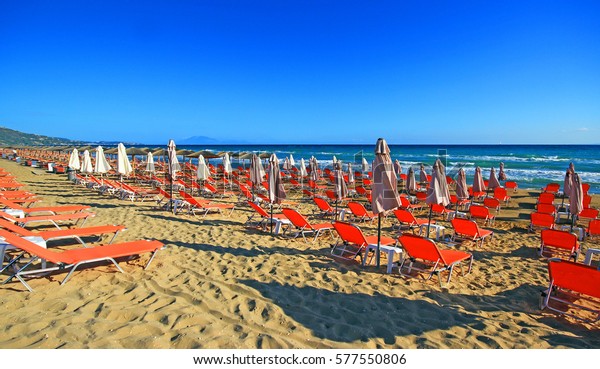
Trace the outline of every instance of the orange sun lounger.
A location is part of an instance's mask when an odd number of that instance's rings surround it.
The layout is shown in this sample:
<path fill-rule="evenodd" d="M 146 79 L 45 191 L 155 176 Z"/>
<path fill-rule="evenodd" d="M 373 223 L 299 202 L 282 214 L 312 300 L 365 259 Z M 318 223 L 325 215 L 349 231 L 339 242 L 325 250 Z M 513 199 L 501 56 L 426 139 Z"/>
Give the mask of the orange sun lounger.
<path fill-rule="evenodd" d="M 313 241 L 314 243 L 320 234 L 327 231 L 333 236 L 333 224 L 331 223 L 310 224 L 305 217 L 294 209 L 287 208 L 283 208 L 282 211 L 284 215 L 288 218 L 297 231 L 293 238 L 297 238 L 300 234 L 306 242 L 308 242 L 306 239 L 305 234 L 315 234 Z"/>
<path fill-rule="evenodd" d="M 493 237 L 493 231 L 485 229 L 480 228 L 475 221 L 459 218 L 454 218 L 451 220 L 451 224 L 454 230 L 453 239 L 460 237 L 470 240 L 474 242 L 479 242 L 482 247 L 485 238 L 489 237 Z"/>
<path fill-rule="evenodd" d="M 70 221 L 75 221 L 75 223 L 83 219 L 82 226 L 88 218 L 96 215 L 93 213 L 83 212 L 68 214 L 47 215 L 41 216 L 32 216 L 21 218 L 17 218 L 3 211 L 0 211 L 0 217 L 8 220 L 12 222 L 16 223 L 20 226 L 24 226 L 30 223 L 41 223 L 48 222 L 57 227 L 55 228 L 61 229 L 57 222 Z"/>
<path fill-rule="evenodd" d="M 9 208 L 22 211 L 27 214 L 38 213 L 50 213 L 50 215 L 56 215 L 57 213 L 68 212 L 81 212 L 90 209 L 90 206 L 84 205 L 72 205 L 58 206 L 36 207 L 24 207 L 12 201 L 4 199 L 0 199 L 0 205 L 5 206 Z"/>
<path fill-rule="evenodd" d="M 23 251 L 19 256 L 15 257 L 11 263 L 14 264 L 18 261 L 27 253 L 33 258 L 2 283 L 5 284 L 16 277 L 31 293 L 33 290 L 25 280 L 24 277 L 37 274 L 43 274 L 54 271 L 68 271 L 67 275 L 61 283 L 61 285 L 65 284 L 76 269 L 83 265 L 105 261 L 109 261 L 113 263 L 121 273 L 123 271 L 116 261 L 117 258 L 131 256 L 136 256 L 143 253 L 152 253 L 150 258 L 144 269 L 147 269 L 158 251 L 165 245 L 162 242 L 154 240 L 143 240 L 85 248 L 73 249 L 59 252 L 46 249 L 5 230 L 0 230 L 0 235 L 6 242 Z M 57 266 L 32 270 L 27 270 L 37 259 L 43 259 L 56 265 Z"/>
<path fill-rule="evenodd" d="M 555 256 L 557 255 L 566 256 L 576 261 L 579 254 L 580 248 L 577 236 L 571 232 L 552 229 L 545 229 L 541 231 L 541 242 L 538 250 L 540 256 L 545 257 Z"/>
<path fill-rule="evenodd" d="M 335 244 L 331 250 L 331 254 L 334 256 L 343 258 L 353 260 L 358 256 L 360 256 L 362 260 L 366 259 L 367 255 L 363 257 L 361 253 L 366 250 L 368 245 L 377 245 L 378 241 L 377 236 L 365 236 L 361 229 L 357 226 L 346 222 L 336 221 L 333 225 L 340 237 L 340 240 Z M 395 245 L 398 242 L 393 238 L 382 236 L 381 239 L 380 245 L 385 246 Z"/>
<path fill-rule="evenodd" d="M 85 242 L 80 238 L 82 237 L 108 234 L 115 233 L 108 244 L 112 243 L 120 231 L 126 230 L 124 225 L 108 225 L 69 229 L 57 229 L 38 231 L 32 231 L 19 226 L 7 220 L 0 218 L 0 229 L 3 228 L 20 236 L 25 237 L 29 237 L 38 236 L 47 241 L 72 238 L 75 239 L 84 246 L 87 246 Z"/>
<path fill-rule="evenodd" d="M 467 274 L 471 272 L 473 257 L 471 253 L 458 250 L 445 250 L 439 249 L 435 242 L 429 239 L 409 234 L 398 237 L 405 254 L 399 267 L 399 272 L 402 276 L 411 277 L 415 277 L 410 273 L 414 270 L 420 273 L 429 273 L 424 279 L 429 280 L 436 273 L 441 287 L 443 287 L 442 282 L 441 273 L 447 271 L 448 275 L 446 283 L 450 282 L 454 267 L 464 262 L 469 264 Z M 407 270 L 406 274 L 403 270 Z"/>
<path fill-rule="evenodd" d="M 548 289 L 542 292 L 541 309 L 547 308 L 553 311 L 579 319 L 590 322 L 595 322 L 600 320 L 600 270 L 586 265 L 558 259 L 551 259 L 548 264 L 548 268 L 550 281 Z"/>

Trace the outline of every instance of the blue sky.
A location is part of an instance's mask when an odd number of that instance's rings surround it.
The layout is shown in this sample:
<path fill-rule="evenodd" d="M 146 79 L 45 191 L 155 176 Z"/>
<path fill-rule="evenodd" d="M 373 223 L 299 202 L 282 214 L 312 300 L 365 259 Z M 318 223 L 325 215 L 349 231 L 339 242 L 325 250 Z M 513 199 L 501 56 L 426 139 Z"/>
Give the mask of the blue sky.
<path fill-rule="evenodd" d="M 363 1 L 114 1 L 0 1 L 0 126 L 46 135 L 85 140 L 108 140 L 152 143 L 203 135 L 223 141 L 242 141 L 250 143 L 372 143 L 382 136 L 392 143 L 600 143 L 600 2 L 596 1 Z"/>

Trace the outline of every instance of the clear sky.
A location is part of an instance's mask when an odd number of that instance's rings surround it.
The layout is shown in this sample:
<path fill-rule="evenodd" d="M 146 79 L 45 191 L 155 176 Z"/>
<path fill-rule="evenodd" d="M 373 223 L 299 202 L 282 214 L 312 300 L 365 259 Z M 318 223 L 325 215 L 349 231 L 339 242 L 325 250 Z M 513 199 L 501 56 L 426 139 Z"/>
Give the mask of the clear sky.
<path fill-rule="evenodd" d="M 0 0 L 0 126 L 46 135 L 85 140 L 108 140 L 163 144 L 169 139 L 204 135 L 225 142 L 233 140 L 251 143 L 371 143 L 382 136 L 390 143 L 600 143 L 600 1 L 399 1 L 256 0 L 134 1 L 20 1 Z"/>

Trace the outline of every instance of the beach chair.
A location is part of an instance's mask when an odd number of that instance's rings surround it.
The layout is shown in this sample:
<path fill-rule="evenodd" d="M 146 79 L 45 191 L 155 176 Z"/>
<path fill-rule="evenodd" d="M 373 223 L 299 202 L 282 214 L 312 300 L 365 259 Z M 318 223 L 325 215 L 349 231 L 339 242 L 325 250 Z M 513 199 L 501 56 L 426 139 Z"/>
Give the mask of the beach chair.
<path fill-rule="evenodd" d="M 461 209 L 466 209 L 470 203 L 470 199 L 460 199 L 455 195 L 450 195 L 450 203 L 452 204 L 452 208 L 455 209 L 458 207 L 459 211 Z"/>
<path fill-rule="evenodd" d="M 293 209 L 289 208 L 283 208 L 282 211 L 285 216 L 290 220 L 291 224 L 295 229 L 296 233 L 291 237 L 295 238 L 301 235 L 306 243 L 308 242 L 305 236 L 307 234 L 314 234 L 313 244 L 321 234 L 328 231 L 333 238 L 333 224 L 331 223 L 310 224 L 302 214 Z"/>
<path fill-rule="evenodd" d="M 507 207 L 511 198 L 508 194 L 506 188 L 498 187 L 494 189 L 494 193 L 493 197 L 499 201 L 504 202 Z"/>
<path fill-rule="evenodd" d="M 555 229 L 555 217 L 551 214 L 538 212 L 530 213 L 530 222 L 529 229 L 533 232 L 536 228 L 545 229 Z"/>
<path fill-rule="evenodd" d="M 476 243 L 479 242 L 480 246 L 482 246 L 485 239 L 488 237 L 493 238 L 493 231 L 485 229 L 480 228 L 475 221 L 466 219 L 458 218 L 454 218 L 450 221 L 454 231 L 452 238 L 453 242 L 458 238 L 472 241 Z"/>
<path fill-rule="evenodd" d="M 454 210 L 449 209 L 444 206 L 445 205 L 439 204 L 431 204 L 430 206 L 432 214 L 434 214 L 442 217 L 442 219 L 449 219 L 450 215 L 455 213 Z"/>
<path fill-rule="evenodd" d="M 542 192 L 539 196 L 537 202 L 537 204 L 549 204 L 554 206 L 555 194 L 550 192 Z"/>
<path fill-rule="evenodd" d="M 584 193 L 582 204 L 583 204 L 583 208 L 586 209 L 591 207 L 591 202 L 592 198 L 591 195 L 585 194 Z"/>
<path fill-rule="evenodd" d="M 597 322 L 600 318 L 600 270 L 593 267 L 577 263 L 559 259 L 551 259 L 548 264 L 548 269 L 550 282 L 548 287 L 541 295 L 541 309 L 549 308 L 548 309 L 577 319 L 589 322 Z"/>
<path fill-rule="evenodd" d="M 85 247 L 87 247 L 87 245 L 80 237 L 95 236 L 101 236 L 107 234 L 114 234 L 110 241 L 107 243 L 112 243 L 120 231 L 126 230 L 124 225 L 110 225 L 89 227 L 69 229 L 65 229 L 34 231 L 21 227 L 16 224 L 4 219 L 0 219 L 0 227 L 18 235 L 24 237 L 40 237 L 46 242 L 65 239 L 74 239 Z"/>
<path fill-rule="evenodd" d="M 144 269 L 147 269 L 158 251 L 165 245 L 157 240 L 141 240 L 116 244 L 105 245 L 86 248 L 72 249 L 60 252 L 49 250 L 6 230 L 0 230 L 0 237 L 4 238 L 5 242 L 23 251 L 22 253 L 14 258 L 8 266 L 15 265 L 27 254 L 31 255 L 31 259 L 3 282 L 4 285 L 14 278 L 17 278 L 30 292 L 34 292 L 30 285 L 25 281 L 25 277 L 38 274 L 44 274 L 54 271 L 68 271 L 67 275 L 61 283 L 61 286 L 65 284 L 77 268 L 86 264 L 95 263 L 102 261 L 109 261 L 113 263 L 119 271 L 124 273 L 116 261 L 117 258 L 132 256 L 137 256 L 141 254 L 150 252 L 152 254 Z M 30 266 L 34 264 L 39 258 L 56 265 L 49 268 L 42 268 L 34 270 L 27 270 Z"/>
<path fill-rule="evenodd" d="M 595 219 L 589 222 L 588 226 L 586 230 L 586 234 L 587 240 L 591 241 L 596 239 L 600 239 L 600 220 Z"/>
<path fill-rule="evenodd" d="M 553 205 L 544 203 L 540 203 L 536 205 L 536 212 L 541 213 L 552 215 L 555 219 L 557 215 L 556 207 Z"/>
<path fill-rule="evenodd" d="M 379 216 L 367 210 L 362 204 L 357 202 L 352 201 L 348 202 L 347 206 L 355 219 L 356 219 L 360 222 L 368 221 L 374 221 Z"/>
<path fill-rule="evenodd" d="M 409 228 L 408 229 L 413 231 L 413 235 L 416 228 L 420 228 L 423 224 L 424 225 L 428 224 L 428 219 L 416 218 L 410 211 L 403 209 L 395 209 L 393 212 L 395 216 L 399 223 L 398 228 L 400 231 L 404 225 Z M 435 224 L 435 220 L 431 219 L 431 224 Z"/>
<path fill-rule="evenodd" d="M 85 222 L 88 218 L 96 216 L 94 213 L 84 212 L 63 214 L 25 217 L 21 218 L 17 218 L 3 211 L 0 211 L 0 217 L 17 224 L 22 227 L 24 227 L 29 224 L 38 223 L 50 223 L 56 227 L 56 228 L 61 229 L 59 223 L 63 224 L 63 222 L 67 221 L 71 221 L 70 225 L 72 226 L 77 225 L 80 220 L 83 222 L 78 226 L 82 227 Z"/>
<path fill-rule="evenodd" d="M 560 184 L 556 183 L 550 183 L 546 185 L 542 190 L 543 193 L 549 193 L 556 194 L 560 189 Z"/>
<path fill-rule="evenodd" d="M 255 211 L 247 220 L 244 225 L 249 226 L 262 227 L 266 231 L 267 226 L 272 222 L 275 226 L 275 234 L 279 233 L 282 228 L 291 224 L 290 220 L 283 214 L 272 214 L 272 216 L 264 209 L 254 202 L 248 201 L 248 205 Z M 257 214 L 260 218 L 260 221 L 252 223 L 252 220 Z"/>
<path fill-rule="evenodd" d="M 412 204 L 406 197 L 402 196 L 400 196 L 400 209 L 404 209 L 413 212 L 411 211 L 417 210 L 421 210 L 427 206 L 424 204 Z"/>
<path fill-rule="evenodd" d="M 317 206 L 320 212 L 317 216 L 324 217 L 333 217 L 337 214 L 338 214 L 343 210 L 339 208 L 337 213 L 336 214 L 336 210 L 324 199 L 320 197 L 314 197 L 313 200 L 314 202 Z"/>
<path fill-rule="evenodd" d="M 489 224 L 489 225 L 493 224 L 496 216 L 489 211 L 488 207 L 481 205 L 472 204 L 469 209 L 469 214 L 471 219 L 479 220 L 483 220 L 484 224 Z"/>
<path fill-rule="evenodd" d="M 189 212 L 196 216 L 196 211 L 202 211 L 204 212 L 202 217 L 205 217 L 209 212 L 222 213 L 222 210 L 227 209 L 231 212 L 226 216 L 231 216 L 231 215 L 235 209 L 235 204 L 215 203 L 209 201 L 195 198 L 188 194 L 184 191 L 180 191 L 180 194 L 188 205 Z"/>
<path fill-rule="evenodd" d="M 344 259 L 353 260 L 358 256 L 363 260 L 363 265 L 366 260 L 367 256 L 361 254 L 366 251 L 368 246 L 371 245 L 376 246 L 378 242 L 377 236 L 365 236 L 362 231 L 358 226 L 345 222 L 337 221 L 332 224 L 339 236 L 338 243 L 334 244 L 331 250 L 331 255 Z M 380 242 L 380 246 L 389 246 L 394 245 L 398 242 L 393 238 L 382 236 Z"/>
<path fill-rule="evenodd" d="M 495 210 L 496 214 L 500 212 L 501 208 L 501 201 L 494 197 L 485 197 L 483 201 L 483 205 L 489 209 L 491 210 L 491 209 Z"/>
<path fill-rule="evenodd" d="M 84 205 L 71 205 L 59 206 L 37 207 L 24 207 L 12 201 L 4 199 L 0 199 L 0 205 L 4 206 L 11 209 L 23 211 L 25 214 L 44 213 L 49 213 L 49 215 L 55 215 L 59 213 L 68 212 L 81 212 L 90 209 L 90 206 Z"/>
<path fill-rule="evenodd" d="M 577 236 L 573 233 L 566 231 L 551 229 L 545 229 L 541 231 L 540 240 L 540 246 L 538 250 L 540 257 L 555 257 L 555 256 L 571 258 L 576 262 L 580 251 L 580 247 Z"/>
<path fill-rule="evenodd" d="M 467 263 L 469 267 L 466 274 L 462 269 L 462 276 L 471 272 L 473 257 L 471 253 L 458 250 L 444 250 L 439 248 L 433 240 L 413 235 L 407 234 L 399 237 L 399 241 L 405 254 L 398 268 L 400 275 L 407 277 L 415 277 L 411 272 L 416 271 L 421 275 L 423 279 L 428 280 L 435 274 L 438 278 L 441 287 L 443 287 L 441 272 L 448 272 L 446 284 L 450 282 L 454 267 L 463 263 Z M 426 274 L 423 277 L 422 273 Z"/>
<path fill-rule="evenodd" d="M 512 189 L 514 193 L 515 192 L 516 192 L 518 188 L 518 186 L 517 182 L 513 181 L 507 181 L 504 183 L 504 187 L 507 189 Z"/>
<path fill-rule="evenodd" d="M 577 218 L 578 222 L 582 222 L 585 225 L 591 221 L 597 219 L 599 214 L 599 210 L 598 209 L 590 208 L 585 208 L 578 214 Z"/>

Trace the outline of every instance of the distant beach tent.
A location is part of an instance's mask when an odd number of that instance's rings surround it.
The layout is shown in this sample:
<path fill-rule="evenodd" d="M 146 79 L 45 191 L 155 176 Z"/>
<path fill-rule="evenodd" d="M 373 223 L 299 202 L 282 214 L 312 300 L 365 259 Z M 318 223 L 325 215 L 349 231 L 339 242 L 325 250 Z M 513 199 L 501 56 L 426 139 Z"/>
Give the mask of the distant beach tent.
<path fill-rule="evenodd" d="M 381 224 L 382 215 L 386 211 L 400 207 L 401 204 L 397 190 L 397 180 L 393 168 L 393 164 L 390 155 L 390 150 L 385 139 L 379 138 L 376 144 L 374 152 L 375 154 L 375 159 L 373 163 L 372 202 L 372 210 L 378 217 L 377 247 L 376 258 L 377 267 L 380 266 Z"/>
<path fill-rule="evenodd" d="M 123 144 L 119 142 L 117 149 L 117 172 L 122 176 L 128 176 L 133 170 L 131 165 L 127 156 L 126 150 Z"/>
<path fill-rule="evenodd" d="M 488 188 L 490 189 L 494 189 L 500 187 L 502 187 L 501 186 L 496 176 L 495 170 L 493 166 L 492 168 L 491 166 L 490 173 L 488 184 Z"/>
<path fill-rule="evenodd" d="M 69 159 L 68 167 L 71 169 L 75 170 L 79 170 L 80 168 L 80 161 L 78 151 L 76 148 L 74 148 L 71 153 Z"/>
<path fill-rule="evenodd" d="M 502 161 L 499 166 L 499 168 L 498 179 L 502 181 L 506 181 L 507 179 L 504 169 L 504 164 Z"/>
<path fill-rule="evenodd" d="M 155 167 L 154 160 L 152 152 L 148 152 L 147 156 L 146 165 L 145 171 L 151 173 L 155 173 Z"/>
<path fill-rule="evenodd" d="M 96 160 L 94 168 L 94 173 L 101 174 L 107 173 L 111 168 L 111 166 L 110 165 L 106 159 L 102 146 L 98 146 L 96 149 Z"/>
<path fill-rule="evenodd" d="M 93 167 L 91 161 L 90 155 L 88 150 L 85 150 L 83 154 L 83 161 L 81 167 L 81 173 L 88 174 L 93 172 Z"/>

